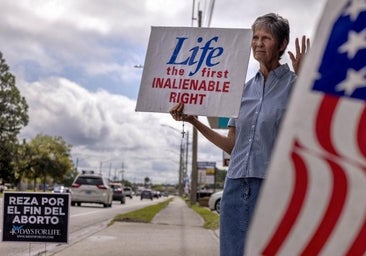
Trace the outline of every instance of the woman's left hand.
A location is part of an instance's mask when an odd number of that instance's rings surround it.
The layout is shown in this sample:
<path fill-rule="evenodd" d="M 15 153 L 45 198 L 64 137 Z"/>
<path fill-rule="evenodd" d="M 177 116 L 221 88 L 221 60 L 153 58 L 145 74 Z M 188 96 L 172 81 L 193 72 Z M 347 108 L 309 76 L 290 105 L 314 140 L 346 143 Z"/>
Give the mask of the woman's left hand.
<path fill-rule="evenodd" d="M 288 51 L 289 56 L 292 62 L 292 65 L 295 73 L 298 75 L 303 59 L 309 50 L 310 48 L 310 40 L 308 37 L 307 39 L 305 35 L 302 37 L 301 50 L 300 47 L 299 40 L 297 37 L 295 41 L 296 55 L 294 54 L 290 51 Z"/>

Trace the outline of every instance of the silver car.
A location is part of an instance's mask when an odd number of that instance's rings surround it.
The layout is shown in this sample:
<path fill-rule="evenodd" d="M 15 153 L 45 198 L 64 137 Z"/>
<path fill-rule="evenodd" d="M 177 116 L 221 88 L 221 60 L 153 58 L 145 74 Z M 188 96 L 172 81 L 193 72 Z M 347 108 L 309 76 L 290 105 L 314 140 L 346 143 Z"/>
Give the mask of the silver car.
<path fill-rule="evenodd" d="M 209 208 L 213 211 L 217 211 L 215 212 L 220 213 L 220 207 L 221 199 L 223 191 L 219 191 L 219 192 L 214 193 L 210 196 L 208 204 Z"/>
<path fill-rule="evenodd" d="M 133 191 L 131 187 L 124 187 L 124 190 L 123 188 L 125 196 L 131 198 L 132 200 L 133 196 Z"/>
<path fill-rule="evenodd" d="M 101 204 L 105 207 L 111 207 L 113 198 L 113 190 L 109 184 L 109 180 L 100 174 L 94 174 L 94 172 L 84 172 L 77 176 L 74 181 L 71 187 L 71 205 L 74 206 L 76 205 L 79 206 L 83 203 L 92 203 Z"/>

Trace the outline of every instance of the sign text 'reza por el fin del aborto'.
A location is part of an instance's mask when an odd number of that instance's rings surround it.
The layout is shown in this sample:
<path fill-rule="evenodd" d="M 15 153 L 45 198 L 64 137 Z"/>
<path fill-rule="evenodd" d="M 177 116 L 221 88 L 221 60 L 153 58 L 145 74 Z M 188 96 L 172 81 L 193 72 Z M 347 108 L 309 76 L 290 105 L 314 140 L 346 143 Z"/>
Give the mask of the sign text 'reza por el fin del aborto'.
<path fill-rule="evenodd" d="M 39 193 L 5 192 L 3 200 L 4 204 L 3 211 L 4 213 L 3 220 L 2 241 L 33 242 L 68 243 L 69 213 L 69 194 Z"/>

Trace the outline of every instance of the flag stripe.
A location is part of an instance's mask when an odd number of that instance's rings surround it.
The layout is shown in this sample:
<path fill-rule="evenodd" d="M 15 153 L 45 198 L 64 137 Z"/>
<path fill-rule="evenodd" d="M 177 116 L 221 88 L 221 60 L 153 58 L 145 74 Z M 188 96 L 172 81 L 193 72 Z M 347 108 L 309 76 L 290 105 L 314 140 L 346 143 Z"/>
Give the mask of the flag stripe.
<path fill-rule="evenodd" d="M 278 251 L 284 242 L 299 215 L 301 209 L 303 205 L 308 187 L 308 177 L 307 168 L 302 158 L 293 150 L 291 156 L 295 171 L 295 179 L 292 196 L 289 203 L 287 210 L 283 216 L 277 228 L 272 237 L 263 251 L 261 255 L 276 255 Z M 296 142 L 293 148 L 300 147 Z"/>
<path fill-rule="evenodd" d="M 366 106 L 365 106 L 362 113 L 360 117 L 358 129 L 357 134 L 357 140 L 358 146 L 362 155 L 366 158 Z"/>
<path fill-rule="evenodd" d="M 365 213 L 364 221 L 361 229 L 358 235 L 355 239 L 352 245 L 346 254 L 346 256 L 361 256 L 365 254 L 366 252 L 366 244 L 365 240 L 366 234 L 366 215 Z"/>
<path fill-rule="evenodd" d="M 330 199 L 328 203 L 327 209 L 317 229 L 312 238 L 308 244 L 303 251 L 301 255 L 305 256 L 308 255 L 318 255 L 321 250 L 329 238 L 337 223 L 345 204 L 348 189 L 348 185 L 347 178 L 345 172 L 342 167 L 333 161 L 328 159 L 327 161 L 330 167 L 332 173 L 333 181 L 333 185 L 332 194 Z"/>
<path fill-rule="evenodd" d="M 318 114 L 316 118 L 315 128 L 315 132 L 318 140 L 321 146 L 327 151 L 332 154 L 337 156 L 339 155 L 334 146 L 332 141 L 331 134 L 331 128 L 334 114 L 339 101 L 338 97 L 327 95 L 325 95 L 322 100 L 320 104 L 319 110 Z"/>

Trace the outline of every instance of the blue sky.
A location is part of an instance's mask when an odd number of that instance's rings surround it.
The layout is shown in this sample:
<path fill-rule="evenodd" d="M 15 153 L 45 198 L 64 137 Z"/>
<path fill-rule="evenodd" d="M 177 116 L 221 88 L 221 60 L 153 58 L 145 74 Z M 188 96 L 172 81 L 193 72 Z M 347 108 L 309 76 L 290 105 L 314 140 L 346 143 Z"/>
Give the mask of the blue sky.
<path fill-rule="evenodd" d="M 80 169 L 98 169 L 102 167 L 103 172 L 119 172 L 123 165 L 125 178 L 140 183 L 147 175 L 155 183 L 176 183 L 178 178 L 179 146 L 181 138 L 182 123 L 173 121 L 168 114 L 134 112 L 142 73 L 142 69 L 133 67 L 144 63 L 151 26 L 191 26 L 192 8 L 193 1 L 167 0 L 110 0 L 106 1 L 88 0 L 1 0 L 0 5 L 3 14 L 0 23 L 0 49 L 12 73 L 16 76 L 17 86 L 29 104 L 30 123 L 20 134 L 20 138 L 30 139 L 41 133 L 53 136 L 61 136 L 72 145 L 73 160 Z M 288 50 L 294 50 L 293 44 L 294 38 L 306 34 L 314 41 L 314 32 L 325 1 L 279 0 L 275 2 L 270 0 L 254 1 L 249 5 L 246 1 L 224 0 L 216 0 L 210 27 L 249 28 L 256 17 L 269 12 L 275 12 L 289 19 L 291 28 L 291 41 Z M 198 161 L 216 161 L 221 166 L 222 152 L 199 136 Z M 195 0 L 195 16 L 199 4 L 204 13 L 204 26 L 207 25 L 209 1 Z M 254 74 L 258 67 L 254 61 L 250 59 L 248 77 Z M 185 130 L 190 131 L 192 126 L 185 124 Z M 287 56 L 282 62 L 288 62 Z"/>

